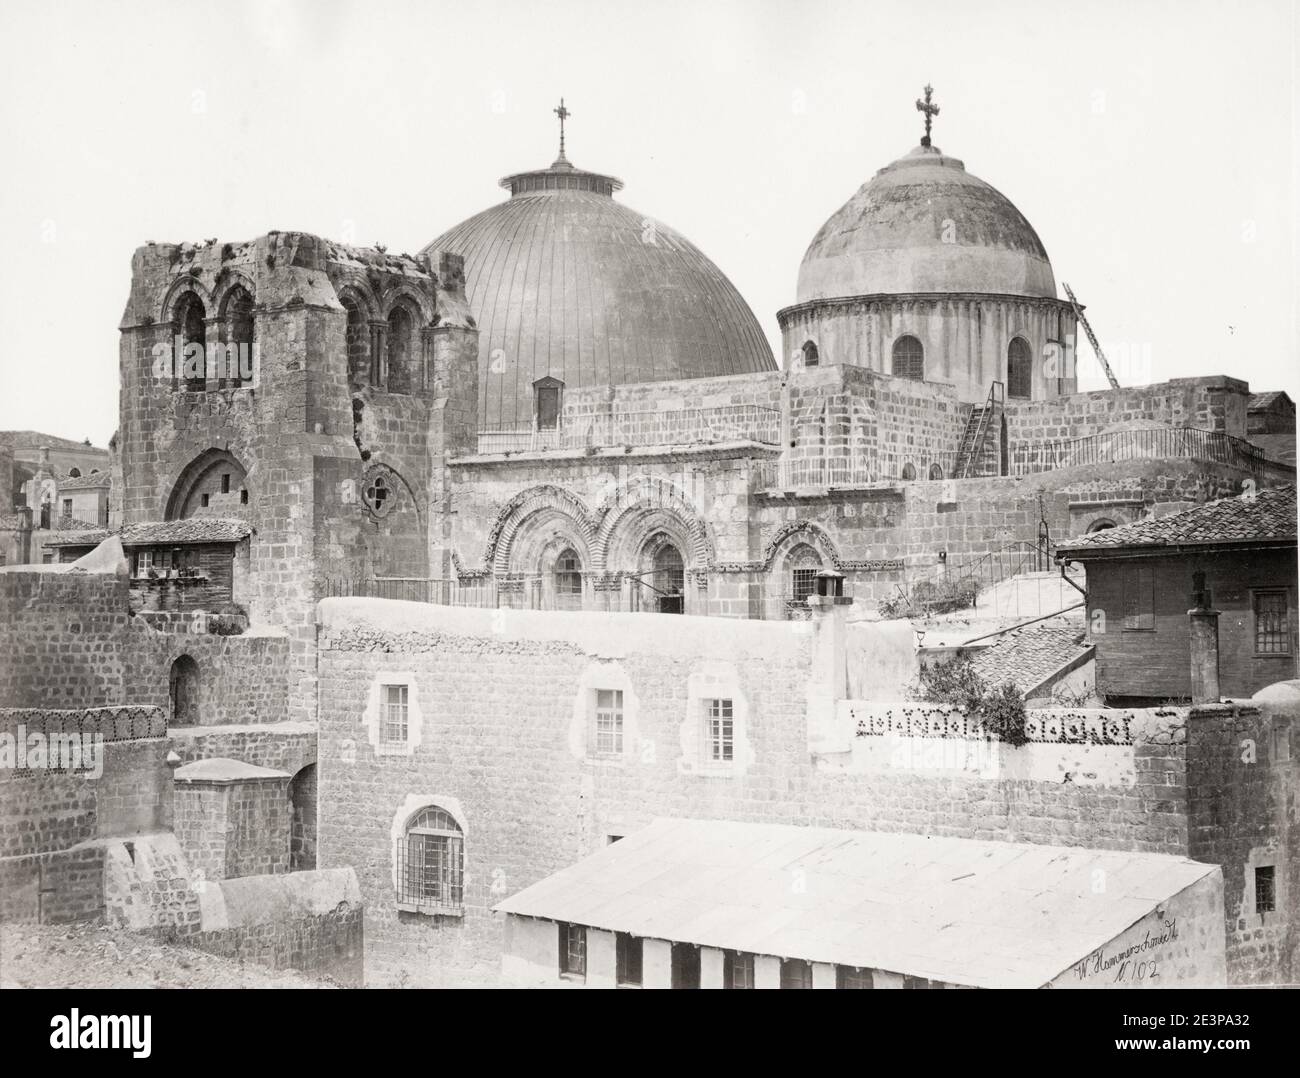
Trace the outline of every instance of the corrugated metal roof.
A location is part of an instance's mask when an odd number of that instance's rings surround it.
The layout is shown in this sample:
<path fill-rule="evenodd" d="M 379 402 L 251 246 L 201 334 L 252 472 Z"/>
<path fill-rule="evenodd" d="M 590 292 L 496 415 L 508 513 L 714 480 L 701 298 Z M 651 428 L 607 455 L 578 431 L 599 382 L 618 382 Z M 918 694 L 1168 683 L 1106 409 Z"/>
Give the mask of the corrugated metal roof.
<path fill-rule="evenodd" d="M 878 969 L 949 983 L 987 987 L 1040 987 L 1126 930 L 1158 905 L 1218 869 L 1175 856 L 901 834 L 720 821 L 661 819 L 498 904 L 497 911 L 724 949 Z M 1106 872 L 1105 893 L 1093 892 L 1094 870 Z"/>

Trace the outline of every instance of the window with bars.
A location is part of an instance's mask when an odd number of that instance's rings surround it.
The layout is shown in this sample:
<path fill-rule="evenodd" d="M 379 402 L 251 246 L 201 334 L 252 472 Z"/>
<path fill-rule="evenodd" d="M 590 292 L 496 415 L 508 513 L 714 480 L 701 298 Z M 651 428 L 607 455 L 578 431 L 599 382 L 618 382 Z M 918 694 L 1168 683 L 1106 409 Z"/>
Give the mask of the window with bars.
<path fill-rule="evenodd" d="M 1255 626 L 1255 653 L 1261 655 L 1290 654 L 1292 649 L 1288 605 L 1288 594 L 1285 590 L 1255 591 L 1253 599 Z"/>
<path fill-rule="evenodd" d="M 1259 914 L 1275 911 L 1276 907 L 1276 889 L 1275 870 L 1274 866 L 1255 867 L 1255 912 Z"/>
<path fill-rule="evenodd" d="M 726 951 L 724 955 L 723 966 L 723 989 L 755 989 L 754 954 Z"/>
<path fill-rule="evenodd" d="M 795 959 L 785 959 L 781 961 L 780 978 L 780 989 L 809 989 L 813 988 L 811 964 L 806 961 Z"/>
<path fill-rule="evenodd" d="M 408 717 L 408 685 L 382 685 L 381 691 L 380 742 L 384 744 L 405 744 L 408 739 L 409 726 Z"/>
<path fill-rule="evenodd" d="M 457 915 L 463 912 L 464 850 L 462 829 L 446 810 L 431 807 L 421 811 L 411 820 L 398 844 L 398 907 L 408 911 L 449 915 Z"/>
<path fill-rule="evenodd" d="M 924 356 L 922 344 L 915 336 L 906 335 L 899 338 L 893 345 L 891 373 L 895 376 L 920 381 L 924 380 Z"/>
<path fill-rule="evenodd" d="M 808 597 L 815 593 L 816 585 L 816 575 L 819 570 L 815 567 L 800 567 L 792 570 L 792 600 L 797 603 L 804 603 Z"/>
<path fill-rule="evenodd" d="M 616 933 L 616 971 L 617 983 L 621 986 L 641 986 L 643 982 L 643 940 L 626 933 Z"/>
<path fill-rule="evenodd" d="M 836 966 L 837 988 L 842 989 L 874 989 L 872 970 L 856 967 Z"/>
<path fill-rule="evenodd" d="M 562 976 L 586 979 L 586 946 L 587 942 L 585 926 L 566 923 L 558 923 L 559 949 L 559 971 Z"/>
<path fill-rule="evenodd" d="M 622 755 L 624 747 L 623 710 L 623 692 L 619 690 L 596 689 L 595 694 L 594 727 L 594 746 L 596 755 L 605 756 Z"/>
<path fill-rule="evenodd" d="M 1123 573 L 1123 629 L 1128 630 L 1155 630 L 1154 612 L 1154 569 L 1148 565 L 1125 566 Z"/>
<path fill-rule="evenodd" d="M 557 604 L 563 609 L 577 609 L 581 607 L 582 597 L 582 580 L 581 563 L 575 551 L 567 548 L 556 560 L 554 572 L 554 582 Z"/>
<path fill-rule="evenodd" d="M 733 701 L 729 699 L 709 699 L 704 702 L 705 711 L 703 761 L 707 765 L 729 765 L 734 759 L 734 732 Z"/>

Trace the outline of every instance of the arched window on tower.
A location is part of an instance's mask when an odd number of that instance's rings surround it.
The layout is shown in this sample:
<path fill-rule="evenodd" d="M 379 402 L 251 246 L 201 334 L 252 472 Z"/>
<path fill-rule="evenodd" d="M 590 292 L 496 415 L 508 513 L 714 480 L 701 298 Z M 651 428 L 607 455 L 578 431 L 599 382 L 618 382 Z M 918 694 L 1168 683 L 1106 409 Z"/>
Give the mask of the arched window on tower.
<path fill-rule="evenodd" d="M 181 355 L 176 358 L 178 365 L 183 364 L 184 383 L 187 390 L 201 391 L 205 389 L 206 370 L 206 312 L 202 301 L 192 292 L 187 292 L 177 305 L 175 318 L 176 334 L 181 340 Z M 199 350 L 196 356 L 190 354 L 190 345 L 197 345 Z"/>
<path fill-rule="evenodd" d="M 813 341 L 809 340 L 802 345 L 802 361 L 804 367 L 815 367 L 819 365 L 819 351 L 817 346 Z"/>
<path fill-rule="evenodd" d="M 251 385 L 253 379 L 253 354 L 254 331 L 253 298 L 243 286 L 236 286 L 226 296 L 222 320 L 223 350 L 222 361 L 226 368 L 218 373 L 223 386 Z"/>
<path fill-rule="evenodd" d="M 399 306 L 394 308 L 389 317 L 388 336 L 387 388 L 389 392 L 402 393 L 410 393 L 410 372 L 413 355 L 414 331 L 414 319 L 405 308 Z"/>
<path fill-rule="evenodd" d="M 554 585 L 557 609 L 580 610 L 582 606 L 582 569 L 580 560 L 576 552 L 571 547 L 562 552 L 556 560 L 554 568 Z"/>
<path fill-rule="evenodd" d="M 920 340 L 913 336 L 904 334 L 895 341 L 892 350 L 892 375 L 919 381 L 924 380 L 924 353 Z"/>
<path fill-rule="evenodd" d="M 359 388 L 365 385 L 371 374 L 371 331 L 368 320 L 359 304 L 349 295 L 340 297 L 346 312 L 345 343 L 347 357 L 349 384 L 352 388 Z"/>
<path fill-rule="evenodd" d="M 1009 398 L 1030 399 L 1032 395 L 1032 363 L 1030 347 L 1022 337 L 1014 337 L 1008 347 L 1007 372 L 1007 394 Z"/>

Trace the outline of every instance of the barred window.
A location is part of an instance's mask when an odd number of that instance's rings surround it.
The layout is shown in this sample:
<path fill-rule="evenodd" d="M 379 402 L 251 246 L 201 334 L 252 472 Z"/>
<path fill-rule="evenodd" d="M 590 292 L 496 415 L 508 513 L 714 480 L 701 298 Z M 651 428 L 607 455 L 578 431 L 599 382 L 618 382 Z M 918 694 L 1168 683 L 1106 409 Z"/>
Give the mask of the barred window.
<path fill-rule="evenodd" d="M 872 970 L 856 967 L 836 966 L 837 978 L 837 989 L 874 989 Z"/>
<path fill-rule="evenodd" d="M 815 343 L 810 340 L 804 343 L 801 350 L 802 354 L 802 362 L 805 367 L 814 367 L 819 365 L 819 351 Z"/>
<path fill-rule="evenodd" d="M 915 336 L 905 335 L 895 341 L 892 350 L 892 364 L 891 371 L 894 376 L 920 381 L 924 379 L 924 354 L 921 342 Z"/>
<path fill-rule="evenodd" d="M 585 926 L 559 922 L 559 968 L 561 975 L 586 979 L 586 930 Z"/>
<path fill-rule="evenodd" d="M 385 685 L 380 688 L 382 693 L 381 706 L 380 741 L 385 744 L 405 744 L 408 739 L 408 687 L 404 685 Z"/>
<path fill-rule="evenodd" d="M 616 976 L 618 985 L 641 986 L 643 982 L 643 940 L 626 933 L 616 933 Z"/>
<path fill-rule="evenodd" d="M 1255 913 L 1273 912 L 1276 908 L 1275 870 L 1274 866 L 1255 867 Z"/>
<path fill-rule="evenodd" d="M 1124 620 L 1123 629 L 1128 630 L 1151 630 L 1155 629 L 1154 608 L 1154 570 L 1149 566 L 1126 566 L 1123 572 L 1123 606 Z"/>
<path fill-rule="evenodd" d="M 795 959 L 785 959 L 781 961 L 780 980 L 780 989 L 809 989 L 813 987 L 811 966 L 807 961 Z"/>
<path fill-rule="evenodd" d="M 706 764 L 730 764 L 734 758 L 734 738 L 733 701 L 729 699 L 710 699 L 705 701 L 704 753 L 703 757 Z"/>
<path fill-rule="evenodd" d="M 457 915 L 463 912 L 464 851 L 462 831 L 456 821 L 443 809 L 431 807 L 421 810 L 407 826 L 398 846 L 398 908 L 423 913 Z"/>
<path fill-rule="evenodd" d="M 804 603 L 807 598 L 815 593 L 817 568 L 812 566 L 792 569 L 792 598 L 795 603 Z"/>
<path fill-rule="evenodd" d="M 595 693 L 594 742 L 596 755 L 622 755 L 624 746 L 623 709 L 623 692 L 619 690 L 610 690 L 598 689 Z"/>
<path fill-rule="evenodd" d="M 754 955 L 740 952 L 725 951 L 724 955 L 723 970 L 723 989 L 755 989 Z"/>
<path fill-rule="evenodd" d="M 1254 595 L 1255 636 L 1255 652 L 1262 655 L 1275 654 L 1290 654 L 1291 648 L 1288 601 L 1288 594 L 1285 590 L 1258 591 Z"/>

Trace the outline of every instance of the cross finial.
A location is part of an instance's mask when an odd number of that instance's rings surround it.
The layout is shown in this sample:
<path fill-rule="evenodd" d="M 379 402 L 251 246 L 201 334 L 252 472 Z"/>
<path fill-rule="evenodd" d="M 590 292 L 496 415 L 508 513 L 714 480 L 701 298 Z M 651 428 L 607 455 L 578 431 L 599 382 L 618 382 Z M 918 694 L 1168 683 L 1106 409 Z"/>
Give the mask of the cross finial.
<path fill-rule="evenodd" d="M 563 97 L 562 96 L 559 106 L 552 111 L 559 117 L 560 125 L 560 141 L 559 160 L 565 160 L 565 132 L 564 127 L 566 119 L 572 114 L 565 106 Z"/>
<path fill-rule="evenodd" d="M 932 118 L 940 113 L 940 107 L 932 102 L 933 87 L 927 83 L 924 89 L 924 99 L 916 99 L 916 109 L 925 115 L 925 133 L 921 141 L 922 147 L 929 147 L 931 143 L 931 130 Z"/>

